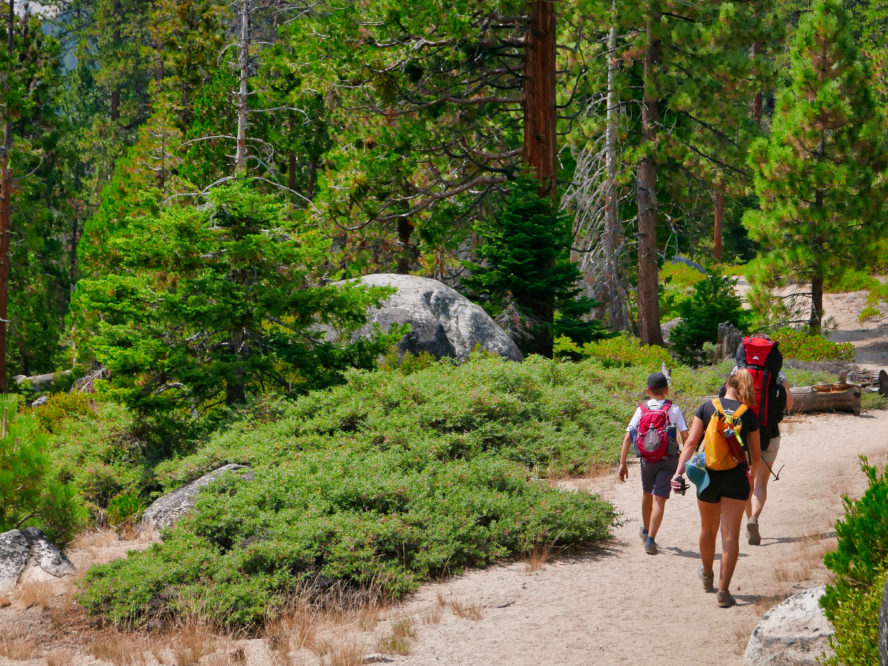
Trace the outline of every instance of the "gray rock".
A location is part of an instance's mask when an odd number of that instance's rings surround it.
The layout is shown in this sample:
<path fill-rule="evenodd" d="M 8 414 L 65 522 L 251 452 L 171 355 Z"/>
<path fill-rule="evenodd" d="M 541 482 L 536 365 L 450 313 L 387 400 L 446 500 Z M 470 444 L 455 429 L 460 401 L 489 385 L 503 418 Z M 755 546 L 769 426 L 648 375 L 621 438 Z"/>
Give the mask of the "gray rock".
<path fill-rule="evenodd" d="M 745 666 L 767 665 L 772 666 L 786 666 L 816 663 L 817 657 L 832 654 L 827 642 L 835 631 L 819 605 L 819 600 L 826 590 L 824 585 L 796 594 L 770 609 L 761 619 L 752 634 L 746 648 L 743 662 Z"/>
<path fill-rule="evenodd" d="M 883 592 L 880 609 L 879 618 L 879 644 L 880 666 L 888 666 L 888 578 L 886 582 Z"/>
<path fill-rule="evenodd" d="M 674 318 L 670 320 L 661 324 L 661 333 L 665 342 L 669 342 L 671 331 L 683 320 L 680 318 Z"/>
<path fill-rule="evenodd" d="M 672 258 L 671 263 L 673 264 L 680 263 L 688 266 L 694 269 L 703 274 L 705 274 L 707 270 L 703 266 L 696 262 L 684 256 L 677 255 Z"/>
<path fill-rule="evenodd" d="M 419 354 L 425 352 L 438 358 L 447 357 L 464 360 L 476 346 L 485 351 L 495 353 L 509 360 L 522 361 L 523 356 L 513 341 L 489 316 L 485 311 L 451 288 L 436 280 L 416 276 L 395 274 L 376 274 L 362 277 L 360 281 L 367 286 L 393 286 L 399 290 L 387 299 L 380 308 L 373 308 L 368 311 L 367 324 L 356 333 L 357 338 L 371 335 L 377 323 L 384 332 L 395 324 L 410 323 L 411 331 L 403 337 L 398 346 L 401 353 Z"/>
<path fill-rule="evenodd" d="M 247 466 L 236 464 L 228 464 L 209 473 L 154 501 L 145 511 L 140 525 L 142 529 L 157 530 L 169 528 L 194 507 L 196 495 L 201 488 L 214 481 L 227 472 L 245 468 Z M 243 476 L 249 481 L 249 475 Z"/>
<path fill-rule="evenodd" d="M 30 527 L 19 530 L 14 530 L 0 534 L 0 593 L 12 589 L 23 577 L 30 576 L 37 579 L 45 579 L 49 576 L 58 578 L 74 572 L 75 568 L 72 562 L 37 528 Z"/>

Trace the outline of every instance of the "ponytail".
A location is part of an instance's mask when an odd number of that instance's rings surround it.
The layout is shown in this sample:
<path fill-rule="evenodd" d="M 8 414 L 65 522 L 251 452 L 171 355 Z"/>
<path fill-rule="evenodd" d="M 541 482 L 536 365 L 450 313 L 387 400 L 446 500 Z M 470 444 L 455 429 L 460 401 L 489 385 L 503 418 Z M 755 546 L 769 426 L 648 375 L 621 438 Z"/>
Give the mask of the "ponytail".
<path fill-rule="evenodd" d="M 741 402 L 750 407 L 755 406 L 755 396 L 754 381 L 751 373 L 745 369 L 737 369 L 728 379 L 726 383 L 728 387 L 733 388 Z"/>

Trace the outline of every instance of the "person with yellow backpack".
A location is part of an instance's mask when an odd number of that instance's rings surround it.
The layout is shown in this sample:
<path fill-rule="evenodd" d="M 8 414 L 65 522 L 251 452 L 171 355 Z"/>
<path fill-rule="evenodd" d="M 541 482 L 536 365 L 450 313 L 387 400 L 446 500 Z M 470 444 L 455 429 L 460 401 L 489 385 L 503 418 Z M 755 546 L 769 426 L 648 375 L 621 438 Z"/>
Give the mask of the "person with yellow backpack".
<path fill-rule="evenodd" d="M 674 490 L 683 484 L 682 474 L 687 470 L 690 478 L 697 486 L 698 507 L 701 520 L 699 543 L 701 565 L 698 573 L 707 592 L 715 591 L 713 566 L 716 538 L 720 530 L 722 548 L 717 603 L 719 607 L 730 607 L 736 604 L 729 588 L 739 554 L 739 536 L 745 508 L 751 492 L 750 478 L 754 479 L 760 462 L 759 422 L 751 406 L 755 404 L 753 377 L 748 370 L 740 369 L 728 377 L 725 398 L 716 398 L 701 405 L 695 414 L 688 437 L 684 443 L 671 484 Z M 704 454 L 691 457 L 702 440 Z"/>

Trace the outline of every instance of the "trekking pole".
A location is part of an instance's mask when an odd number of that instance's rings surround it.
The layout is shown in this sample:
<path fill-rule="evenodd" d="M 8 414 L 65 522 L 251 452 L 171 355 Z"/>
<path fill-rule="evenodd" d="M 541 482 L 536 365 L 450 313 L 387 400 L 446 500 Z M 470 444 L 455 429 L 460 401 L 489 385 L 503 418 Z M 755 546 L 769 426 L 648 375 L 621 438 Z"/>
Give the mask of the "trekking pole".
<path fill-rule="evenodd" d="M 774 478 L 775 482 L 779 480 L 779 474 L 782 470 L 785 465 L 781 465 L 776 474 L 773 469 L 762 457 L 761 461 L 768 467 L 769 471 Z"/>

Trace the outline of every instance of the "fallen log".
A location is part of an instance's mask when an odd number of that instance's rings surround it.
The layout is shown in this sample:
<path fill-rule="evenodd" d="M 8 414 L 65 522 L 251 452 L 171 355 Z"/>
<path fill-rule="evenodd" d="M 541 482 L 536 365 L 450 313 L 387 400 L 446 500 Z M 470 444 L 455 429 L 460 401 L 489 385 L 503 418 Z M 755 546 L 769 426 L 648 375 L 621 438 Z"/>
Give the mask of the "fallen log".
<path fill-rule="evenodd" d="M 791 390 L 794 402 L 793 409 L 787 413 L 793 414 L 800 413 L 839 411 L 851 411 L 857 413 L 861 412 L 861 391 L 859 386 L 846 384 L 793 387 Z"/>

